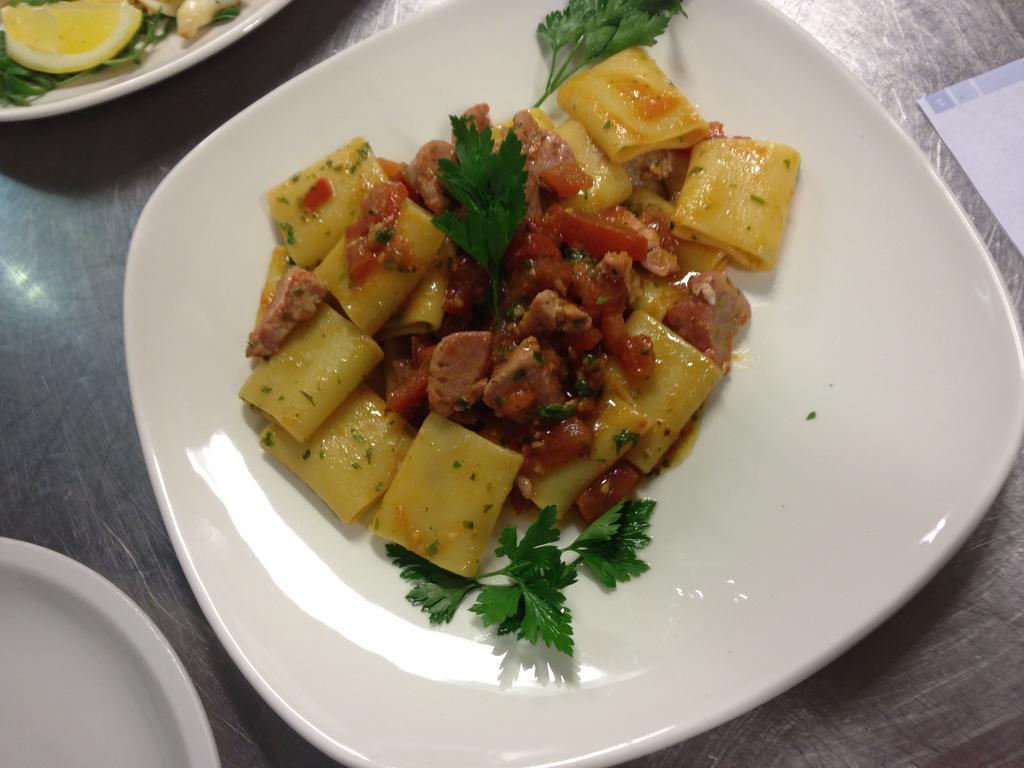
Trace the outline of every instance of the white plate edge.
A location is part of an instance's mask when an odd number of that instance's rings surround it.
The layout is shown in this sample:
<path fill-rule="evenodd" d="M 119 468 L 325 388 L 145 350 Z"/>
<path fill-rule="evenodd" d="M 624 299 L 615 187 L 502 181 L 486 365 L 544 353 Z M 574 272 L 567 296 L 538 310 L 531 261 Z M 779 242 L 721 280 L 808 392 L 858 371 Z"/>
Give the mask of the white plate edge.
<path fill-rule="evenodd" d="M 932 544 L 938 555 L 904 588 L 894 593 L 857 632 L 812 658 L 790 674 L 755 695 L 686 728 L 675 727 L 611 751 L 556 763 L 560 766 L 584 763 L 595 768 L 605 768 L 655 752 L 707 731 L 765 703 L 814 674 L 856 644 L 899 610 L 943 568 L 978 526 L 1005 483 L 1024 437 L 1024 397 L 1011 418 L 1017 439 L 1001 447 L 1002 459 L 981 483 L 986 489 L 978 508 L 958 518 L 942 539 Z M 135 419 L 147 467 L 161 513 L 182 568 L 206 618 L 236 665 L 265 701 L 300 735 L 328 756 L 360 768 L 386 768 L 382 764 L 366 760 L 356 752 L 330 738 L 288 705 L 253 667 L 220 618 L 187 551 L 171 509 L 170 501 L 157 465 L 147 429 Z M 823 43 L 781 11 L 764 0 L 757 0 L 760 5 L 810 42 L 851 85 L 872 113 L 880 115 L 928 172 L 967 229 L 999 291 L 1000 304 L 1013 321 L 1013 339 L 1019 366 L 1024 373 L 1024 346 L 1019 315 L 1011 300 L 1004 278 L 969 217 L 921 149 L 855 75 Z M 127 322 L 136 242 L 154 203 L 187 161 L 220 133 L 277 93 L 341 56 L 386 37 L 399 28 L 416 25 L 438 13 L 446 13 L 473 0 L 449 0 L 337 52 L 274 89 L 221 125 L 192 149 L 158 185 L 140 215 L 129 247 L 123 298 L 123 315 L 126 361 L 133 414 L 137 412 L 137 389 L 128 351 L 132 345 L 133 325 Z M 531 768 L 553 768 L 546 763 Z"/>
<path fill-rule="evenodd" d="M 122 590 L 106 578 L 79 562 L 61 553 L 27 541 L 0 536 L 0 564 L 22 571 L 69 592 L 106 620 L 135 650 L 157 682 L 175 714 L 189 730 L 178 734 L 185 744 L 196 744 L 196 749 L 203 752 L 201 768 L 217 768 L 221 765 L 215 738 L 199 694 L 179 657 L 165 636 L 145 612 Z M 166 686 L 172 680 L 179 686 L 175 690 Z"/>
<path fill-rule="evenodd" d="M 151 71 L 133 77 L 126 72 L 124 78 L 113 78 L 109 85 L 90 92 L 51 103 L 33 104 L 24 107 L 12 106 L 0 106 L 0 122 L 19 122 L 56 116 L 81 110 L 122 97 L 174 76 L 214 55 L 247 35 L 288 5 L 293 0 L 268 0 L 267 4 L 259 9 L 249 18 L 239 17 L 230 30 L 210 42 L 201 44 L 177 58 Z"/>

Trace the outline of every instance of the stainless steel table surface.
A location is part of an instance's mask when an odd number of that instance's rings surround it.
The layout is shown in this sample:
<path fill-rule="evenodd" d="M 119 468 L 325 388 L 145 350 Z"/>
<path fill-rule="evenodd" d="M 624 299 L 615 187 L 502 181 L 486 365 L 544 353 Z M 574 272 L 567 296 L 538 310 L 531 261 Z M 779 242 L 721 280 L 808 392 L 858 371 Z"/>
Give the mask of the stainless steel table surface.
<path fill-rule="evenodd" d="M 67 116 L 0 127 L 0 535 L 34 542 L 69 555 L 102 574 L 130 595 L 158 624 L 183 661 L 203 698 L 225 766 L 308 768 L 332 765 L 266 706 L 232 663 L 202 616 L 177 563 L 145 472 L 129 401 L 122 341 L 121 294 L 127 248 L 135 221 L 152 190 L 183 155 L 220 124 L 284 81 L 351 43 L 417 14 L 440 0 L 297 0 L 251 36 L 186 73 L 121 100 Z M 684 744 L 629 763 L 630 768 L 674 766 L 914 766 L 918 768 L 1024 766 L 1024 472 L 1019 459 L 999 497 L 967 544 L 909 604 L 846 654 L 811 678 L 756 710 Z M 1024 0 L 769 0 L 822 42 L 852 70 L 924 151 L 967 211 L 1001 269 L 1019 312 L 1024 292 L 1024 262 L 917 107 L 919 96 L 1024 56 Z"/>

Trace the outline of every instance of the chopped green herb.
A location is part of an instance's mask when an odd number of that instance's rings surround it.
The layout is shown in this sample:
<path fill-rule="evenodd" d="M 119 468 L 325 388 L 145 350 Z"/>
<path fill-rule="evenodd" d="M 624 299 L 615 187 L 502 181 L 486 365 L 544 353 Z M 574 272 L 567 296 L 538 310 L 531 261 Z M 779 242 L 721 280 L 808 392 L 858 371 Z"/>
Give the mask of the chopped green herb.
<path fill-rule="evenodd" d="M 360 443 L 365 442 L 366 438 L 354 429 L 350 431 L 352 436 L 355 441 Z"/>
<path fill-rule="evenodd" d="M 387 228 L 376 231 L 375 237 L 378 242 L 382 244 L 386 244 L 390 242 L 394 234 L 394 230 L 390 228 Z"/>
<path fill-rule="evenodd" d="M 272 431 L 266 431 L 262 439 L 263 444 L 268 447 L 273 446 L 275 442 Z"/>
<path fill-rule="evenodd" d="M 280 221 L 279 226 L 286 236 L 286 240 L 287 244 L 292 245 L 297 243 L 297 239 L 295 237 L 293 226 L 289 223 Z"/>
<path fill-rule="evenodd" d="M 356 152 L 358 160 L 348 167 L 348 174 L 354 174 L 361 164 L 367 159 L 370 149 L 370 145 L 367 143 L 363 143 Z"/>
<path fill-rule="evenodd" d="M 543 363 L 543 358 L 542 354 L 539 349 L 535 349 L 532 353 L 534 360 L 539 363 Z"/>
<path fill-rule="evenodd" d="M 311 455 L 311 451 L 307 448 L 302 455 L 302 459 L 304 460 L 308 460 L 309 459 Z"/>
<path fill-rule="evenodd" d="M 625 447 L 627 443 L 631 443 L 635 446 L 639 441 L 640 437 L 639 433 L 627 429 L 623 429 L 612 438 L 616 448 L 616 455 L 619 455 Z"/>
<path fill-rule="evenodd" d="M 276 198 L 278 202 L 287 205 L 287 204 L 291 204 L 288 198 L 284 196 L 279 196 Z"/>
<path fill-rule="evenodd" d="M 457 403 L 460 408 L 464 410 L 469 410 L 472 406 L 469 401 L 461 396 L 457 398 Z"/>
<path fill-rule="evenodd" d="M 817 415 L 816 411 L 812 411 L 807 414 L 806 419 L 808 421 L 815 420 Z"/>
<path fill-rule="evenodd" d="M 474 530 L 475 526 L 474 521 L 470 520 L 463 520 L 463 527 L 468 530 Z"/>
<path fill-rule="evenodd" d="M 379 530 L 380 526 L 380 520 L 379 518 L 375 518 L 373 524 L 374 531 L 375 530 Z"/>
<path fill-rule="evenodd" d="M 767 200 L 755 194 L 751 194 L 749 199 L 755 203 L 761 205 L 765 205 Z"/>
<path fill-rule="evenodd" d="M 563 421 L 575 414 L 576 404 L 568 403 L 570 404 L 550 404 L 539 407 L 537 411 L 538 415 L 545 420 L 556 421 Z"/>
<path fill-rule="evenodd" d="M 563 258 L 570 263 L 580 262 L 585 263 L 593 263 L 593 260 L 588 253 L 580 249 L 563 246 Z"/>
<path fill-rule="evenodd" d="M 381 492 L 383 488 L 383 481 L 378 481 L 375 485 L 375 492 Z"/>
<path fill-rule="evenodd" d="M 476 481 L 477 476 L 475 472 L 474 472 L 470 474 L 470 478 L 468 478 L 472 481 Z"/>
<path fill-rule="evenodd" d="M 485 514 L 489 512 L 493 507 L 493 504 L 486 504 L 483 509 L 483 513 Z"/>
<path fill-rule="evenodd" d="M 351 467 L 356 470 L 360 470 L 361 469 L 361 465 L 357 462 L 351 462 Z"/>
<path fill-rule="evenodd" d="M 609 297 L 605 295 L 600 295 L 596 300 L 596 304 L 600 306 L 605 304 L 609 301 Z"/>
<path fill-rule="evenodd" d="M 704 170 L 703 166 L 695 166 L 694 168 L 690 169 L 689 174 L 692 175 L 697 175 L 701 174 Z"/>
<path fill-rule="evenodd" d="M 607 130 L 611 128 L 612 124 L 610 120 L 607 120 L 603 125 L 603 130 Z"/>
<path fill-rule="evenodd" d="M 241 12 L 241 8 L 238 5 L 220 9 L 214 16 L 211 23 L 220 23 L 232 20 L 237 18 Z"/>
<path fill-rule="evenodd" d="M 437 554 L 439 547 L 439 542 L 436 538 L 426 549 L 427 555 L 433 556 Z"/>
<path fill-rule="evenodd" d="M 524 369 L 518 369 L 512 373 L 511 378 L 512 381 L 516 381 L 521 379 L 527 376 L 527 371 Z"/>
<path fill-rule="evenodd" d="M 454 460 L 452 466 L 454 469 L 458 469 L 462 467 L 462 463 L 460 461 L 456 460 Z"/>
<path fill-rule="evenodd" d="M 261 386 L 261 392 L 264 394 L 268 394 L 272 392 L 273 388 L 269 386 L 263 385 L 265 386 Z"/>
<path fill-rule="evenodd" d="M 783 161 L 784 164 L 787 169 L 791 169 L 792 163 L 791 165 L 791 161 L 789 158 L 785 158 Z"/>
<path fill-rule="evenodd" d="M 291 267 L 298 265 L 290 255 L 286 257 L 286 266 Z"/>

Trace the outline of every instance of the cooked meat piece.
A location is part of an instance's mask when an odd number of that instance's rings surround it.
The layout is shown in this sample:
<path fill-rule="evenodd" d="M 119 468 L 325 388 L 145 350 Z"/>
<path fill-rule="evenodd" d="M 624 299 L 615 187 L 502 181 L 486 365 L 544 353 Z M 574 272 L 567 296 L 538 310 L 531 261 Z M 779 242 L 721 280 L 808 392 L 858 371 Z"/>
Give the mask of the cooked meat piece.
<path fill-rule="evenodd" d="M 517 326 L 517 332 L 520 337 L 549 335 L 558 332 L 569 334 L 576 334 L 589 330 L 592 326 L 592 319 L 589 314 L 575 304 L 562 298 L 551 289 L 542 291 L 535 296 L 524 316 Z"/>
<path fill-rule="evenodd" d="M 531 407 L 563 402 L 564 398 L 559 376 L 560 358 L 553 352 L 542 352 L 538 340 L 534 337 L 527 337 L 513 350 L 505 362 L 496 369 L 484 390 L 483 401 L 499 416 L 513 415 Z"/>
<path fill-rule="evenodd" d="M 449 142 L 441 140 L 432 140 L 423 145 L 418 151 L 413 161 L 406 167 L 405 178 L 411 187 L 419 194 L 427 208 L 435 214 L 442 213 L 449 205 L 450 199 L 437 176 L 440 158 L 455 161 L 456 157 L 453 145 Z"/>
<path fill-rule="evenodd" d="M 573 292 L 580 300 L 581 304 L 591 315 L 616 313 L 621 315 L 627 308 L 629 296 L 629 284 L 632 262 L 631 256 L 624 252 L 607 252 L 596 267 L 577 262 L 573 264 L 574 273 Z"/>
<path fill-rule="evenodd" d="M 667 276 L 679 270 L 678 258 L 675 253 L 663 247 L 663 234 L 623 207 L 617 207 L 609 215 L 613 220 L 626 226 L 643 237 L 646 243 L 647 249 L 645 256 L 639 263 L 648 271 L 660 277 Z"/>
<path fill-rule="evenodd" d="M 432 410 L 446 417 L 459 410 L 467 410 L 483 396 L 487 375 L 491 366 L 491 355 L 494 335 L 488 331 L 462 331 L 445 336 L 437 345 L 430 359 L 428 386 L 428 399 Z"/>
<path fill-rule="evenodd" d="M 298 325 L 313 316 L 327 292 L 326 286 L 317 275 L 298 267 L 292 267 L 279 281 L 272 299 L 263 318 L 256 328 L 249 336 L 246 352 L 246 357 L 267 356 L 276 352 L 290 332 Z"/>
<path fill-rule="evenodd" d="M 592 180 L 580 167 L 571 148 L 559 134 L 542 128 L 536 121 L 528 110 L 522 110 L 513 116 L 513 129 L 523 146 L 523 150 L 527 157 L 526 169 L 529 175 L 533 175 L 560 198 L 572 197 L 579 192 L 592 186 Z"/>
<path fill-rule="evenodd" d="M 478 131 L 482 131 L 486 127 L 490 127 L 491 123 L 489 116 L 489 105 L 486 103 L 479 103 L 470 107 L 463 112 L 463 116 L 472 118 Z"/>
<path fill-rule="evenodd" d="M 533 219 L 540 216 L 543 211 L 543 207 L 540 194 L 540 187 L 539 180 L 536 174 L 528 172 L 527 179 L 524 189 L 527 205 L 527 219 Z"/>
<path fill-rule="evenodd" d="M 643 186 L 645 181 L 650 180 L 662 181 L 672 175 L 676 159 L 676 152 L 672 150 L 663 149 L 651 151 L 636 157 L 622 164 L 629 175 L 634 188 Z"/>
<path fill-rule="evenodd" d="M 711 121 L 708 123 L 709 131 L 708 139 L 724 138 L 728 137 L 727 136 L 723 122 L 718 121 Z"/>
<path fill-rule="evenodd" d="M 750 303 L 722 272 L 703 272 L 691 277 L 687 285 L 688 290 L 668 312 L 664 319 L 664 324 L 711 358 L 725 371 L 729 370 L 734 338 L 741 328 L 751 319 Z"/>
<path fill-rule="evenodd" d="M 620 280 L 626 289 L 628 295 L 628 286 L 631 272 L 632 260 L 629 255 L 623 252 L 607 252 L 598 264 L 597 269 L 598 273 Z"/>

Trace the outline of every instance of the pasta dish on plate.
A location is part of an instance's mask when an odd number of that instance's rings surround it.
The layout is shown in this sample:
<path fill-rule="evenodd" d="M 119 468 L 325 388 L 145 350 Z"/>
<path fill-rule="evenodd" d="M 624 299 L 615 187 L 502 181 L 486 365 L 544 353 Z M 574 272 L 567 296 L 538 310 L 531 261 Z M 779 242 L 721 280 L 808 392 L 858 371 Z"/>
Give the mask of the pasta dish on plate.
<path fill-rule="evenodd" d="M 279 235 L 245 353 L 257 362 L 239 395 L 268 420 L 258 439 L 269 454 L 303 480 L 347 524 L 363 518 L 410 579 L 430 588 L 409 597 L 436 621 L 447 621 L 465 594 L 481 586 L 476 576 L 501 512 L 541 511 L 542 526 L 519 543 L 503 531 L 498 552 L 513 562 L 502 571 L 519 593 L 481 593 L 485 605 L 472 608 L 501 631 L 520 631 L 532 608 L 527 574 L 547 563 L 544 589 L 572 580 L 526 544 L 543 535 L 549 548 L 555 519 L 575 513 L 589 528 L 570 549 L 610 587 L 647 569 L 634 553 L 646 540 L 623 544 L 626 528 L 646 529 L 628 498 L 643 478 L 667 468 L 692 442 L 702 406 L 730 369 L 735 337 L 750 320 L 750 305 L 724 269 L 771 270 L 776 262 L 800 164 L 800 153 L 784 144 L 727 134 L 722 124 L 706 121 L 642 48 L 631 46 L 570 77 L 556 93 L 567 119 L 557 124 L 540 108 L 524 109 L 499 122 L 483 103 L 451 116 L 452 136 L 430 140 L 407 163 L 376 156 L 371 143 L 360 136 L 267 192 L 267 203 Z M 593 537 L 604 536 L 606 561 L 596 563 Z M 441 583 L 466 588 L 456 595 L 436 591 Z"/>

